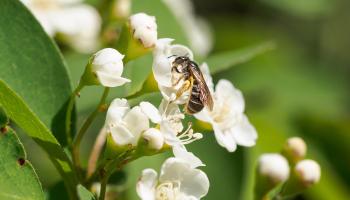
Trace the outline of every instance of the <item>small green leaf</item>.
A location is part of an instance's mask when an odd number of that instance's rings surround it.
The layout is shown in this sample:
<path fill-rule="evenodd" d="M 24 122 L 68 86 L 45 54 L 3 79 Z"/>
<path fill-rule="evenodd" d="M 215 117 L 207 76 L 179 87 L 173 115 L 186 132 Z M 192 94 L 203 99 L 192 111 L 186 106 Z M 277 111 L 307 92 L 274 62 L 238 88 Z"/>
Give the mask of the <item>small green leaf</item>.
<path fill-rule="evenodd" d="M 35 172 L 31 164 L 27 159 L 23 146 L 16 134 L 12 129 L 8 128 L 5 132 L 0 132 L 0 150 L 1 154 L 0 159 L 0 199 L 12 200 L 44 200 L 44 194 L 40 183 L 38 177 Z"/>
<path fill-rule="evenodd" d="M 83 186 L 79 184 L 77 187 L 78 195 L 80 199 L 81 200 L 96 200 L 96 199 L 92 193 Z"/>
<path fill-rule="evenodd" d="M 0 76 L 16 93 L 20 95 L 31 109 L 40 119 L 53 133 L 63 146 L 66 141 L 64 132 L 65 122 L 65 114 L 66 108 L 65 104 L 71 93 L 71 87 L 69 78 L 66 67 L 57 48 L 28 10 L 17 0 L 1 0 L 0 7 Z"/>
<path fill-rule="evenodd" d="M 216 54 L 209 57 L 206 61 L 208 64 L 210 68 L 212 74 L 213 74 L 229 69 L 229 68 L 239 64 L 244 63 L 252 59 L 257 56 L 266 52 L 274 49 L 276 45 L 272 42 L 266 42 L 264 43 L 253 46 L 244 48 L 237 50 L 229 51 L 221 53 Z"/>
<path fill-rule="evenodd" d="M 34 114 L 17 94 L 12 90 L 0 79 L 0 104 L 4 109 L 9 118 L 22 128 L 31 138 L 47 152 L 51 160 L 67 184 L 71 186 L 75 187 L 77 182 L 76 177 L 74 173 L 69 159 L 56 139 L 46 126 L 42 123 L 38 117 Z"/>

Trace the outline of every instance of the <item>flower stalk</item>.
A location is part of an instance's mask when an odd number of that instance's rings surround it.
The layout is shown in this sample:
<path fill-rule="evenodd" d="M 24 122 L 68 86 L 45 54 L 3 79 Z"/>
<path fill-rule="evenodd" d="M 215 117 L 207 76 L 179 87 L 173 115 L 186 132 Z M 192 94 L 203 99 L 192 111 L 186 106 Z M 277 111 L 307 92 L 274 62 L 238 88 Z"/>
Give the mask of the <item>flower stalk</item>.
<path fill-rule="evenodd" d="M 73 143 L 73 148 L 72 152 L 73 162 L 77 169 L 78 173 L 79 175 L 80 173 L 81 166 L 80 159 L 80 147 L 81 141 L 83 137 L 93 121 L 95 119 L 99 112 L 104 111 L 104 105 L 107 97 L 109 93 L 109 88 L 107 87 L 105 87 L 103 94 L 99 103 L 95 110 L 91 113 L 82 126 L 82 127 L 78 133 Z M 81 178 L 81 174 L 79 177 Z"/>
<path fill-rule="evenodd" d="M 84 85 L 80 82 L 76 88 L 72 93 L 69 100 L 67 108 L 66 117 L 66 123 L 65 121 L 66 129 L 66 133 L 68 147 L 72 145 L 72 137 L 71 128 L 72 112 L 74 107 L 75 99 L 76 96 L 79 96 L 80 91 L 83 89 Z"/>

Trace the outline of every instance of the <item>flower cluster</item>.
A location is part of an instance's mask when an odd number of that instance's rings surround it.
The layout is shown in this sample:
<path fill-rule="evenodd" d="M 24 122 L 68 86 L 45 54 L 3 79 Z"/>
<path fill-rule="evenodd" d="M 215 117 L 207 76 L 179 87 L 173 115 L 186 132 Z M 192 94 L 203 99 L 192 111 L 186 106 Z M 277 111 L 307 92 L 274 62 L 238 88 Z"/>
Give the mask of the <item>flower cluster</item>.
<path fill-rule="evenodd" d="M 316 161 L 309 159 L 305 159 L 306 151 L 307 147 L 303 139 L 297 137 L 293 137 L 288 139 L 281 154 L 277 153 L 269 153 L 261 155 L 259 159 L 257 172 L 258 174 L 256 184 L 256 195 L 259 197 L 274 195 L 285 196 L 295 195 L 303 191 L 313 185 L 319 182 L 321 175 L 321 170 L 319 165 Z M 283 191 L 276 192 L 281 184 L 285 185 Z"/>
<path fill-rule="evenodd" d="M 30 10 L 43 27 L 47 34 L 52 37 L 60 34 L 61 39 L 65 41 L 78 51 L 85 53 L 88 53 L 96 49 L 98 37 L 101 27 L 101 19 L 96 9 L 88 4 L 84 4 L 82 0 L 21 0 Z"/>
<path fill-rule="evenodd" d="M 157 26 L 155 18 L 144 13 L 139 13 L 131 16 L 127 22 L 133 36 L 126 39 L 142 42 L 143 47 L 153 50 L 153 76 L 163 97 L 159 106 L 155 106 L 149 102 L 143 101 L 134 106 L 130 106 L 128 100 L 123 98 L 115 98 L 108 108 L 104 128 L 107 141 L 106 152 L 107 160 L 111 160 L 115 157 L 122 159 L 126 162 L 144 156 L 157 154 L 167 150 L 172 150 L 174 157 L 165 160 L 158 179 L 155 170 L 145 168 L 137 186 L 137 191 L 141 199 L 149 200 L 160 199 L 199 199 L 207 194 L 209 187 L 209 181 L 205 173 L 197 168 L 206 165 L 195 154 L 187 150 L 186 145 L 203 138 L 203 134 L 195 131 L 192 126 L 192 122 L 185 122 L 187 116 L 191 114 L 186 111 L 191 97 L 194 93 L 191 88 L 200 87 L 194 85 L 195 76 L 188 78 L 190 74 L 185 70 L 189 67 L 184 63 L 176 63 L 176 70 L 174 67 L 176 58 L 183 58 L 195 66 L 198 66 L 194 61 L 194 54 L 188 47 L 172 43 L 174 39 L 166 38 L 157 39 Z M 258 134 L 244 113 L 245 106 L 243 96 L 240 90 L 236 89 L 229 80 L 219 80 L 215 87 L 208 66 L 204 62 L 197 69 L 203 80 L 196 80 L 207 86 L 207 91 L 200 90 L 196 93 L 204 93 L 211 98 L 212 105 L 207 105 L 201 96 L 197 102 L 202 108 L 193 113 L 195 118 L 211 125 L 213 131 L 218 144 L 233 153 L 239 145 L 249 147 L 255 145 Z M 130 59 L 130 55 L 122 55 L 118 50 L 107 48 L 98 52 L 92 56 L 81 79 L 81 85 L 101 85 L 105 87 L 116 87 L 132 81 L 122 76 L 126 56 Z M 132 52 L 133 46 L 129 45 L 126 54 Z"/>

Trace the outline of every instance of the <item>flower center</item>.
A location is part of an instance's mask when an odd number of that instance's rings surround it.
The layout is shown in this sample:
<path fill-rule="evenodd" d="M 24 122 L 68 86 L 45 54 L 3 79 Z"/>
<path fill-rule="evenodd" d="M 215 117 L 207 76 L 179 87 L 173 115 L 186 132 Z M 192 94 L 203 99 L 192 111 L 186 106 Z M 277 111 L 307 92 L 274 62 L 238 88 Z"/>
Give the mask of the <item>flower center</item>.
<path fill-rule="evenodd" d="M 160 184 L 156 189 L 156 200 L 173 200 L 180 199 L 179 197 L 181 196 L 180 187 L 180 182 L 176 181 L 178 182 L 165 182 Z"/>
<path fill-rule="evenodd" d="M 215 105 L 214 109 L 213 110 L 210 114 L 211 115 L 213 120 L 218 123 L 223 122 L 226 118 L 227 120 L 229 113 L 230 115 L 230 106 L 225 100 L 223 103 Z"/>
<path fill-rule="evenodd" d="M 193 133 L 192 124 L 193 123 L 189 123 L 188 128 L 183 132 L 178 134 L 177 137 L 181 143 L 185 145 L 193 142 L 202 138 L 204 136 L 200 133 Z"/>

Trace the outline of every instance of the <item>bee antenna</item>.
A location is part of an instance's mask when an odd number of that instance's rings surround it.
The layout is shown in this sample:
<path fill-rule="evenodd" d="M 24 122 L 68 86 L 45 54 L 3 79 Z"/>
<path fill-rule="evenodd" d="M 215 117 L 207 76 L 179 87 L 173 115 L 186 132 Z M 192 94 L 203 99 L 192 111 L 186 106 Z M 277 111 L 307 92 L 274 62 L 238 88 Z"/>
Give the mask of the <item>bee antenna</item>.
<path fill-rule="evenodd" d="M 167 58 L 175 57 L 176 56 L 177 58 L 177 55 L 172 55 Z"/>

